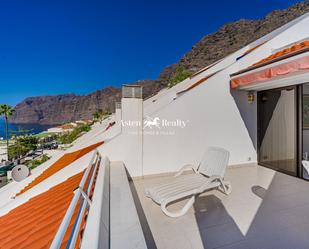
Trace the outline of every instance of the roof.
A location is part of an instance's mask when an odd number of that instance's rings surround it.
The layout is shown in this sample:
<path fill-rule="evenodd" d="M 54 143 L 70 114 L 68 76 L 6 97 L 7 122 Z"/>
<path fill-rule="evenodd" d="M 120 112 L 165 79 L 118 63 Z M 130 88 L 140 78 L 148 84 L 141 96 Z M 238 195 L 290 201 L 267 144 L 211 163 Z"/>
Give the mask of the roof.
<path fill-rule="evenodd" d="M 177 94 L 181 94 L 190 90 L 196 87 L 207 80 L 208 79 L 217 73 L 218 72 L 215 72 L 200 79 L 187 88 L 179 92 L 177 92 Z"/>
<path fill-rule="evenodd" d="M 28 185 L 18 193 L 15 195 L 18 196 L 22 194 L 28 190 L 32 188 L 46 179 L 72 163 L 80 158 L 93 150 L 104 143 L 105 142 L 100 142 L 95 144 L 94 144 L 84 148 L 64 155 L 48 168 L 40 175 L 36 178 Z"/>
<path fill-rule="evenodd" d="M 58 128 L 65 129 L 72 129 L 75 127 L 71 124 L 65 124 L 60 126 L 56 127 Z"/>
<path fill-rule="evenodd" d="M 295 53 L 303 52 L 308 49 L 309 49 L 309 40 L 307 40 L 284 49 L 269 56 L 253 64 L 251 67 L 268 63 L 273 61 L 287 56 L 287 55 L 291 56 L 297 54 Z"/>
<path fill-rule="evenodd" d="M 263 42 L 245 51 L 242 55 L 235 59 L 238 60 L 244 57 L 258 48 L 266 43 L 266 42 L 267 41 Z"/>
<path fill-rule="evenodd" d="M 295 55 L 309 51 L 309 40 L 307 40 L 293 45 L 287 48 L 281 50 L 267 57 L 262 59 L 246 68 L 235 73 L 231 74 L 231 76 L 235 76 L 252 70 L 260 67 L 265 66 L 278 61 L 288 58 Z"/>
<path fill-rule="evenodd" d="M 14 209 L 4 216 L 0 217 L 0 248 L 10 249 L 21 248 L 29 248 L 33 249 L 42 248 L 49 248 L 52 241 L 65 214 L 73 196 L 73 192 L 78 186 L 84 173 L 82 172 L 77 174 L 60 184 L 55 186 L 49 190 L 31 199 L 27 202 Z M 74 218 L 76 217 L 78 208 L 76 209 L 70 224 L 69 227 L 73 227 Z M 69 235 L 68 232 L 64 238 L 62 246 L 68 241 Z"/>

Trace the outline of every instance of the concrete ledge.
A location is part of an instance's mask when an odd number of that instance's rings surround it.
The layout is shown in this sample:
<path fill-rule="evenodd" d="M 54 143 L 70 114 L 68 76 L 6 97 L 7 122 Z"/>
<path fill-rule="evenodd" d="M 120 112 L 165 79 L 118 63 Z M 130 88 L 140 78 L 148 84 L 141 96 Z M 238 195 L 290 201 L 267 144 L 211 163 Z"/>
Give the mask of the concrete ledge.
<path fill-rule="evenodd" d="M 143 232 L 133 198 L 124 164 L 121 162 L 112 162 L 110 169 L 110 184 L 110 237 L 110 248 L 115 249 L 143 249 L 147 248 L 147 247 Z"/>
<path fill-rule="evenodd" d="M 89 211 L 88 219 L 87 220 L 82 242 L 81 249 L 109 249 L 110 247 L 110 189 L 110 160 L 106 157 L 101 159 L 101 165 L 97 176 L 96 185 L 94 191 L 91 205 Z"/>

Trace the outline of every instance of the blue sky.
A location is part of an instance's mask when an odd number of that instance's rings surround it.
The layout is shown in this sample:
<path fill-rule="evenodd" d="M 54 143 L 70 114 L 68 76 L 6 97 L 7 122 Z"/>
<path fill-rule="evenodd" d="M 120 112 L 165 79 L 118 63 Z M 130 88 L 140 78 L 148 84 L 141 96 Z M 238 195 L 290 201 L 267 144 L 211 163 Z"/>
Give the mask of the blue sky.
<path fill-rule="evenodd" d="M 139 79 L 152 79 L 157 77 L 160 72 L 165 66 L 176 62 L 203 36 L 216 30 L 225 23 L 230 22 L 243 18 L 256 19 L 263 16 L 272 10 L 285 8 L 297 2 L 292 0 L 208 1 L 197 0 L 183 1 L 171 1 L 165 0 L 145 1 L 104 1 L 82 0 L 68 1 L 48 0 L 6 1 L 0 0 L 0 28 L 1 32 L 0 45 L 0 103 L 7 103 L 14 105 L 26 97 L 31 96 L 67 93 L 85 94 L 111 85 L 118 86 L 124 83 L 129 83 Z"/>

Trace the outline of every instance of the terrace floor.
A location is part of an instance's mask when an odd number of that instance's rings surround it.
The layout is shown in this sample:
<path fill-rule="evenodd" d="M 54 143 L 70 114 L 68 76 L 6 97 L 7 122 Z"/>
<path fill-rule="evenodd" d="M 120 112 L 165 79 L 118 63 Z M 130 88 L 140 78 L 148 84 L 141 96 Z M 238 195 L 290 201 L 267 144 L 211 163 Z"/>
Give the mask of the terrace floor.
<path fill-rule="evenodd" d="M 215 248 L 226 249 L 299 249 L 309 248 L 309 182 L 293 177 L 253 164 L 228 169 L 226 179 L 231 181 L 233 190 L 229 197 L 216 190 L 205 193 L 199 196 L 194 205 L 185 216 L 178 218 L 169 218 L 162 213 L 159 206 L 150 199 L 144 196 L 144 189 L 155 184 L 168 181 L 170 176 L 157 176 L 134 180 L 130 185 L 133 193 L 149 248 L 168 249 L 197 249 L 202 248 L 211 249 Z M 171 210 L 182 207 L 184 200 L 169 206 Z"/>

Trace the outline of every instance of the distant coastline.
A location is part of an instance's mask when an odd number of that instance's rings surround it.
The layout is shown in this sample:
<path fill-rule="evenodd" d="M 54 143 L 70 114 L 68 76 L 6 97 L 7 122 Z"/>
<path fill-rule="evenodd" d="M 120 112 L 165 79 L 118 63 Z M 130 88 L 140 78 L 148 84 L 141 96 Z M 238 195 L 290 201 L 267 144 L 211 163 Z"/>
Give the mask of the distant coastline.
<path fill-rule="evenodd" d="M 33 134 L 37 134 L 48 129 L 49 128 L 53 126 L 51 125 L 32 124 L 9 124 L 9 130 L 11 134 L 17 134 L 15 135 L 22 134 L 26 134 L 23 132 L 18 132 L 21 131 L 29 131 L 26 133 Z M 0 137 L 5 138 L 5 121 L 2 119 L 0 119 Z"/>

